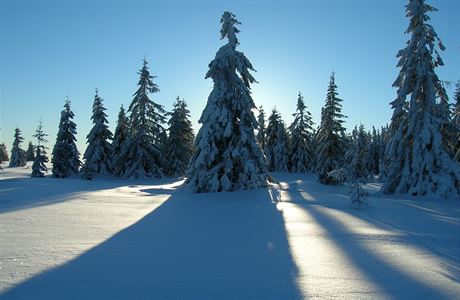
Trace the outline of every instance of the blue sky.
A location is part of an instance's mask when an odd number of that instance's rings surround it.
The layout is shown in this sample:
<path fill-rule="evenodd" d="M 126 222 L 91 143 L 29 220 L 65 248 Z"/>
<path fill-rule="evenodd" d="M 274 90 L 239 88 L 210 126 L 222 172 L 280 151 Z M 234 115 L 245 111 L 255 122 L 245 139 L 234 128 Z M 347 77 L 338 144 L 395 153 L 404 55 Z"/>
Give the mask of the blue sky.
<path fill-rule="evenodd" d="M 347 128 L 362 123 L 367 127 L 374 125 L 379 127 L 389 122 L 391 111 L 388 104 L 395 96 L 396 90 L 390 86 L 398 74 L 396 52 L 405 45 L 408 36 L 404 34 L 408 21 L 405 15 L 405 0 L 229 1 L 16 1 L 2 0 L 0 4 L 0 140 L 11 148 L 14 128 L 18 126 L 22 131 L 26 142 L 31 139 L 39 120 L 43 119 L 45 131 L 49 134 L 50 148 L 54 143 L 59 119 L 66 95 L 70 97 L 76 117 L 79 151 L 84 152 L 87 134 L 91 127 L 91 109 L 95 88 L 98 88 L 108 110 L 110 127 L 114 129 L 120 104 L 128 106 L 137 87 L 138 71 L 142 65 L 142 59 L 146 56 L 161 91 L 151 98 L 170 110 L 176 95 L 185 98 L 189 105 L 195 129 L 199 128 L 197 121 L 205 105 L 212 86 L 212 79 L 204 80 L 208 65 L 223 42 L 219 39 L 220 17 L 225 10 L 232 11 L 240 21 L 239 50 L 245 53 L 257 71 L 254 75 L 259 82 L 253 86 L 253 100 L 268 111 L 277 106 L 287 123 L 291 122 L 299 90 L 303 93 L 316 124 L 324 101 L 329 77 L 332 70 L 336 72 L 339 96 L 343 99 L 343 113 L 348 116 Z M 460 76 L 460 0 L 433 0 L 428 2 L 439 9 L 432 17 L 431 23 L 448 49 L 441 54 L 446 65 L 438 69 L 438 74 L 442 80 L 457 81 Z M 455 89 L 451 88 L 447 91 L 451 97 Z"/>

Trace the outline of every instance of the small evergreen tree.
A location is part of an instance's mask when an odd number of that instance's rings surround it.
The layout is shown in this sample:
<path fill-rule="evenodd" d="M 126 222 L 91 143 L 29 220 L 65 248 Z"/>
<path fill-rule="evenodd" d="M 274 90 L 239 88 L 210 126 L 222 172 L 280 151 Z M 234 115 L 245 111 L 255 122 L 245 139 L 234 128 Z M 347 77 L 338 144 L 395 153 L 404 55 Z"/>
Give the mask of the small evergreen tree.
<path fill-rule="evenodd" d="M 43 133 L 43 128 L 42 121 L 40 121 L 35 134 L 33 135 L 37 140 L 36 152 L 35 155 L 32 167 L 32 172 L 31 177 L 44 177 L 48 169 L 46 165 L 48 159 L 46 151 L 47 147 L 44 145 L 48 142 L 46 139 L 47 134 Z"/>
<path fill-rule="evenodd" d="M 67 98 L 64 105 L 64 109 L 62 111 L 55 145 L 54 145 L 52 153 L 52 172 L 54 177 L 60 178 L 64 178 L 69 176 L 78 174 L 81 163 L 79 156 L 80 156 L 76 144 L 76 124 L 73 122 L 74 114 L 70 106 L 71 101 Z"/>
<path fill-rule="evenodd" d="M 26 154 L 24 150 L 20 148 L 20 144 L 22 143 L 24 139 L 21 135 L 21 130 L 18 128 L 15 129 L 13 145 L 11 152 L 11 156 L 10 160 L 9 167 L 21 167 L 26 165 Z"/>
<path fill-rule="evenodd" d="M 7 149 L 5 144 L 3 143 L 1 144 L 0 145 L 0 163 L 2 163 L 9 160 L 9 157 Z"/>
<path fill-rule="evenodd" d="M 190 117 L 190 112 L 187 107 L 186 101 L 177 97 L 172 112 L 168 113 L 170 117 L 168 122 L 169 128 L 168 127 L 169 135 L 165 147 L 165 151 L 168 164 L 167 169 L 167 174 L 171 176 L 180 176 L 185 175 L 190 160 L 194 151 L 194 138 L 195 138 Z"/>
<path fill-rule="evenodd" d="M 420 195 L 435 194 L 445 196 L 460 194 L 460 166 L 452 161 L 445 149 L 441 132 L 441 127 L 445 122 L 445 116 L 447 112 L 445 102 L 447 98 L 445 91 L 435 72 L 435 68 L 443 64 L 434 43 L 438 43 L 440 50 L 445 50 L 432 26 L 427 23 L 430 19 L 427 13 L 437 10 L 422 0 L 409 0 L 406 11 L 411 23 L 405 33 L 412 34 L 406 48 L 398 52 L 400 72 L 394 84 L 398 88 L 397 98 L 392 104 L 394 111 L 392 122 L 392 135 L 385 155 L 386 163 L 386 176 L 383 191 L 389 193 Z M 402 114 L 403 118 L 398 118 L 398 114 Z M 409 102 L 405 99 L 409 97 Z M 441 100 L 437 104 L 437 99 Z"/>
<path fill-rule="evenodd" d="M 120 110 L 118 116 L 117 125 L 115 130 L 112 144 L 113 152 L 113 163 L 114 161 L 113 170 L 113 174 L 116 176 L 122 176 L 125 172 L 125 166 L 126 168 L 125 162 L 120 159 L 120 155 L 127 139 L 128 135 L 128 119 L 125 112 L 123 105 L 121 105 Z"/>
<path fill-rule="evenodd" d="M 289 142 L 287 132 L 283 121 L 279 113 L 276 109 L 273 109 L 271 114 L 268 120 L 268 125 L 266 131 L 266 145 L 265 152 L 269 171 L 276 171 L 287 172 L 289 168 Z"/>
<path fill-rule="evenodd" d="M 164 115 L 165 111 L 162 105 L 156 103 L 149 98 L 149 93 L 154 93 L 159 91 L 158 87 L 152 80 L 156 77 L 150 75 L 147 60 L 144 59 L 143 66 L 139 72 L 140 78 L 137 86 L 139 86 L 129 107 L 128 112 L 130 112 L 128 137 L 115 163 L 117 166 L 117 175 L 129 178 L 133 178 L 154 177 L 158 178 L 163 176 L 163 170 L 165 162 L 162 150 L 164 139 L 164 130 L 163 125 L 166 121 Z M 123 174 L 118 173 L 119 170 L 124 170 Z"/>
<path fill-rule="evenodd" d="M 262 106 L 260 106 L 258 110 L 259 111 L 258 120 L 258 132 L 256 136 L 257 141 L 263 151 L 265 148 L 266 133 L 265 118 L 265 113 Z"/>
<path fill-rule="evenodd" d="M 350 196 L 351 204 L 356 208 L 360 208 L 364 206 L 368 206 L 367 200 L 367 196 L 370 194 L 364 190 L 359 182 L 355 182 L 351 187 L 350 194 L 349 198 Z"/>
<path fill-rule="evenodd" d="M 332 171 L 341 168 L 344 159 L 345 151 L 344 142 L 343 138 L 345 130 L 342 124 L 344 123 L 343 118 L 346 118 L 341 112 L 342 107 L 341 103 L 343 100 L 337 97 L 337 86 L 335 83 L 335 74 L 332 72 L 329 83 L 325 105 L 322 110 L 321 122 L 317 136 L 317 143 L 316 170 L 318 174 L 320 182 L 324 184 L 337 184 L 336 180 L 327 174 Z"/>
<path fill-rule="evenodd" d="M 256 140 L 254 130 L 259 126 L 252 110 L 256 107 L 250 93 L 250 84 L 256 82 L 250 71 L 254 70 L 252 65 L 242 52 L 237 51 L 236 48 L 239 43 L 236 35 L 239 31 L 235 26 L 240 24 L 232 13 L 226 11 L 221 18 L 222 27 L 221 32 L 221 39 L 228 37 L 228 43 L 220 48 L 216 55 L 214 60 L 210 63 L 206 78 L 213 78 L 214 87 L 199 121 L 202 125 L 197 135 L 196 142 L 196 152 L 192 158 L 188 173 L 187 184 L 189 189 L 195 192 L 209 192 L 230 191 L 263 187 L 267 185 L 268 176 L 262 151 Z"/>
<path fill-rule="evenodd" d="M 108 127 L 107 115 L 105 112 L 105 108 L 103 105 L 103 99 L 98 94 L 98 90 L 96 90 L 92 110 L 93 114 L 91 118 L 93 122 L 93 127 L 87 136 L 87 147 L 83 157 L 85 159 L 85 163 L 83 164 L 81 172 L 84 179 L 91 179 L 98 174 L 106 175 L 112 173 L 112 146 L 109 141 L 112 140 L 112 134 Z"/>
<path fill-rule="evenodd" d="M 26 160 L 29 161 L 34 161 L 35 155 L 35 150 L 33 145 L 31 141 L 29 141 L 27 150 L 26 151 Z"/>
<path fill-rule="evenodd" d="M 352 157 L 350 164 L 348 168 L 353 178 L 357 180 L 366 180 L 369 176 L 369 172 L 367 168 L 367 163 L 366 159 L 368 154 L 367 152 L 368 148 L 368 138 L 364 129 L 364 125 L 360 125 L 355 143 L 351 149 Z"/>
<path fill-rule="evenodd" d="M 291 163 L 292 161 L 291 170 L 293 172 L 306 172 L 314 169 L 314 155 L 313 132 L 313 123 L 311 115 L 304 102 L 302 94 L 299 91 L 298 97 L 296 113 L 293 114 L 294 120 L 289 129 L 290 129 L 292 142 L 291 157 Z"/>

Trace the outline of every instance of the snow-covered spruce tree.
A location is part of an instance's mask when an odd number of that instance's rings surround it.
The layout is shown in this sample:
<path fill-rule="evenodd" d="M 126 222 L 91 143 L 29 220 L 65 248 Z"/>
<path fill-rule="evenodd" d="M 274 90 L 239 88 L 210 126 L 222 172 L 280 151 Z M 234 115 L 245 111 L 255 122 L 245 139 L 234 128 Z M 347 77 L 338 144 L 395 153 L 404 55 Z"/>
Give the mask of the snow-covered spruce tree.
<path fill-rule="evenodd" d="M 351 150 L 352 154 L 351 157 L 351 161 L 348 167 L 351 174 L 354 179 L 362 181 L 367 179 L 369 176 L 369 172 L 367 168 L 367 163 L 366 159 L 368 154 L 368 137 L 364 129 L 364 125 L 360 125 L 357 137 Z"/>
<path fill-rule="evenodd" d="M 156 103 L 149 98 L 149 93 L 154 93 L 159 91 L 158 87 L 152 80 L 156 77 L 149 74 L 148 61 L 144 59 L 143 66 L 139 72 L 140 78 L 138 84 L 138 88 L 130 105 L 128 111 L 130 114 L 128 125 L 128 137 L 115 163 L 117 167 L 117 175 L 127 178 L 137 178 L 154 177 L 158 178 L 163 176 L 163 170 L 165 162 L 161 147 L 162 147 L 162 137 L 164 130 L 163 125 L 165 122 L 164 109 L 162 105 Z M 118 173 L 119 170 L 124 170 L 123 174 Z"/>
<path fill-rule="evenodd" d="M 411 38 L 408 42 L 406 48 L 398 52 L 400 72 L 394 84 L 398 88 L 397 99 L 391 103 L 395 111 L 408 108 L 402 121 L 392 122 L 393 127 L 397 123 L 398 128 L 391 138 L 386 154 L 387 166 L 385 182 L 382 190 L 386 193 L 392 193 L 418 195 L 428 195 L 433 194 L 445 196 L 460 194 L 460 166 L 451 159 L 445 149 L 442 140 L 441 129 L 443 119 L 438 112 L 444 110 L 438 106 L 443 104 L 437 102 L 437 98 L 446 98 L 444 89 L 435 72 L 435 68 L 443 63 L 437 52 L 435 43 L 438 43 L 440 49 L 445 50 L 432 27 L 426 22 L 430 19 L 426 13 L 437 10 L 421 0 L 410 0 L 406 8 L 407 15 L 410 19 L 410 23 L 406 33 L 411 34 Z M 405 101 L 408 96 L 410 101 Z"/>
<path fill-rule="evenodd" d="M 257 141 L 263 151 L 265 148 L 266 135 L 265 116 L 265 112 L 262 106 L 261 105 L 258 109 L 259 113 L 258 118 L 258 131 L 256 137 Z"/>
<path fill-rule="evenodd" d="M 332 177 L 328 175 L 329 172 L 341 168 L 344 160 L 345 150 L 343 138 L 345 130 L 342 124 L 344 123 L 343 118 L 346 118 L 341 112 L 342 107 L 341 103 L 343 100 L 338 98 L 337 87 L 335 83 L 335 74 L 332 72 L 329 83 L 325 105 L 322 110 L 321 121 L 317 134 L 316 169 L 320 182 L 324 184 L 337 184 L 336 180 Z"/>
<path fill-rule="evenodd" d="M 455 150 L 454 160 L 458 162 L 460 162 L 460 83 L 457 83 L 457 86 L 456 91 L 454 97 L 455 102 L 454 107 L 453 117 L 452 120 L 453 128 L 455 128 L 457 133 L 456 140 L 457 141 L 454 141 L 455 145 L 456 152 Z"/>
<path fill-rule="evenodd" d="M 115 130 L 113 139 L 112 143 L 113 155 L 113 174 L 116 176 L 122 176 L 125 172 L 125 168 L 126 166 L 123 160 L 118 159 L 121 153 L 127 139 L 128 135 L 128 119 L 125 112 L 123 105 L 121 105 L 120 110 L 118 116 L 117 125 Z"/>
<path fill-rule="evenodd" d="M 390 138 L 390 132 L 389 125 L 386 125 L 381 127 L 380 134 L 380 139 L 379 148 L 380 158 L 379 171 L 378 178 L 380 182 L 383 182 L 386 177 L 386 167 L 388 163 L 389 160 L 385 158 L 387 146 L 388 146 Z"/>
<path fill-rule="evenodd" d="M 64 109 L 62 111 L 55 145 L 54 145 L 52 153 L 52 172 L 54 177 L 60 178 L 64 178 L 69 176 L 78 174 L 81 163 L 79 158 L 80 154 L 78 151 L 76 144 L 76 124 L 73 122 L 74 114 L 70 106 L 71 101 L 67 98 L 64 105 Z"/>
<path fill-rule="evenodd" d="M 9 160 L 9 157 L 6 145 L 3 143 L 1 144 L 0 145 L 0 163 L 2 163 Z"/>
<path fill-rule="evenodd" d="M 91 179 L 98 174 L 105 175 L 112 173 L 112 146 L 110 142 L 112 139 L 112 132 L 109 130 L 108 125 L 107 115 L 105 112 L 105 108 L 103 105 L 103 99 L 99 96 L 97 88 L 96 90 L 92 110 L 93 113 L 91 118 L 94 124 L 91 130 L 87 136 L 87 147 L 83 157 L 85 161 L 81 170 L 81 175 L 83 179 Z"/>
<path fill-rule="evenodd" d="M 167 162 L 166 173 L 171 176 L 180 176 L 185 175 L 189 163 L 194 151 L 194 141 L 195 137 L 190 119 L 190 112 L 184 99 L 177 97 L 172 112 L 166 114 L 171 117 L 168 122 L 169 127 L 168 129 L 169 135 L 165 147 L 165 154 Z"/>
<path fill-rule="evenodd" d="M 232 13 L 226 11 L 221 18 L 222 27 L 221 32 L 221 38 L 228 38 L 228 43 L 220 48 L 216 54 L 215 59 L 210 63 L 206 78 L 212 78 L 214 83 L 213 90 L 209 96 L 207 104 L 199 120 L 202 125 L 197 135 L 195 146 L 196 151 L 191 161 L 188 171 L 187 185 L 191 191 L 200 192 L 209 192 L 230 191 L 263 187 L 267 185 L 268 176 L 262 151 L 256 140 L 254 131 L 258 125 L 257 121 L 252 111 L 256 107 L 250 93 L 250 84 L 256 82 L 250 71 L 254 71 L 252 65 L 242 52 L 237 51 L 236 48 L 239 43 L 236 36 L 239 30 L 234 26 L 240 24 Z"/>
<path fill-rule="evenodd" d="M 299 91 L 298 97 L 296 113 L 293 114 L 294 120 L 289 128 L 291 135 L 291 172 L 306 172 L 314 169 L 314 154 L 313 131 L 313 123 L 311 114 L 308 110 L 304 102 L 302 94 Z"/>
<path fill-rule="evenodd" d="M 43 128 L 42 121 L 40 121 L 35 134 L 32 136 L 37 139 L 37 143 L 35 156 L 33 161 L 31 177 L 44 177 L 46 172 L 48 171 L 46 164 L 48 161 L 45 144 L 48 142 L 46 139 L 47 134 L 43 133 Z"/>
<path fill-rule="evenodd" d="M 24 139 L 21 135 L 21 130 L 18 128 L 15 129 L 13 145 L 11 152 L 11 156 L 9 164 L 9 167 L 21 167 L 26 165 L 26 152 L 22 149 L 20 148 L 20 144 L 22 143 Z"/>
<path fill-rule="evenodd" d="M 34 161 L 35 155 L 35 150 L 33 145 L 31 141 L 29 141 L 27 150 L 26 151 L 26 160 L 29 161 Z"/>
<path fill-rule="evenodd" d="M 276 171 L 287 172 L 289 169 L 289 140 L 287 132 L 283 121 L 279 113 L 276 109 L 273 109 L 271 114 L 268 119 L 268 125 L 266 131 L 266 142 L 265 153 L 268 167 L 269 171 Z"/>

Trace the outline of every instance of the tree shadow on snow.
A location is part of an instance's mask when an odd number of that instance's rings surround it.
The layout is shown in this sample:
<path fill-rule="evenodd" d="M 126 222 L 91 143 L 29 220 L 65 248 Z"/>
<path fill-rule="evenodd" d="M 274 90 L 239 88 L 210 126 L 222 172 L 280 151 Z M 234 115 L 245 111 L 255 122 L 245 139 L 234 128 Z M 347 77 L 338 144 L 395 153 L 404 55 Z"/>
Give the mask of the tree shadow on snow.
<path fill-rule="evenodd" d="M 296 285 L 297 270 L 290 253 L 282 216 L 273 204 L 266 190 L 255 190 L 233 193 L 190 194 L 183 190 L 152 190 L 142 190 L 154 194 L 169 194 L 170 198 L 159 207 L 136 223 L 66 264 L 39 274 L 0 295 L 1 299 L 15 299 L 31 297 L 35 299 L 238 299 L 300 299 L 301 295 Z"/>
<path fill-rule="evenodd" d="M 439 258 L 447 264 L 447 268 L 456 275 L 443 274 L 449 279 L 458 282 L 459 267 L 458 248 L 446 249 L 439 245 L 428 244 L 423 242 L 424 237 L 416 234 L 417 230 L 411 226 L 415 224 L 408 223 L 407 229 L 402 221 L 400 226 L 394 226 L 395 220 L 391 220 L 390 216 L 380 216 L 377 211 L 371 217 L 366 215 L 366 210 L 354 210 L 349 203 L 349 199 L 337 194 L 333 197 L 340 196 L 338 203 L 330 200 L 314 202 L 307 202 L 303 191 L 297 188 L 284 188 L 289 202 L 293 202 L 300 207 L 320 225 L 335 244 L 339 247 L 350 262 L 387 297 L 393 298 L 410 299 L 414 298 L 421 299 L 445 299 L 449 298 L 443 292 L 427 285 L 423 282 L 418 280 L 371 251 L 363 245 L 359 238 L 353 238 L 353 234 L 336 218 L 322 212 L 321 207 L 326 207 L 330 209 L 336 209 L 370 223 L 379 228 L 393 231 L 397 233 L 402 233 L 402 237 L 392 238 L 392 241 L 429 251 L 433 255 Z M 404 217 L 410 219 L 410 213 Z M 410 260 L 411 256 L 404 259 Z M 453 229 L 458 231 L 455 225 Z"/>
<path fill-rule="evenodd" d="M 48 176 L 44 178 L 12 178 L 0 180 L 0 214 L 35 207 L 50 205 L 79 198 L 79 195 L 83 193 L 100 191 L 133 185 L 146 185 L 166 183 L 171 183 L 174 179 L 170 178 L 156 179 L 132 179 L 108 178 L 97 178 L 93 180 L 83 180 L 78 177 L 72 177 L 61 179 Z"/>
<path fill-rule="evenodd" d="M 442 274 L 448 279 L 460 283 L 460 202 L 455 199 L 442 199 L 426 197 L 394 196 L 388 198 L 379 192 L 368 197 L 369 207 L 362 209 L 354 209 L 351 205 L 347 194 L 349 187 L 343 186 L 326 186 L 314 181 L 290 180 L 283 189 L 289 192 L 292 198 L 288 201 L 311 208 L 316 207 L 305 205 L 314 204 L 337 210 L 362 220 L 380 229 L 398 233 L 399 237 L 394 237 L 393 241 L 419 248 L 442 260 L 443 267 L 450 272 Z M 413 217 L 415 213 L 420 217 Z M 446 243 L 446 238 L 451 241 Z"/>

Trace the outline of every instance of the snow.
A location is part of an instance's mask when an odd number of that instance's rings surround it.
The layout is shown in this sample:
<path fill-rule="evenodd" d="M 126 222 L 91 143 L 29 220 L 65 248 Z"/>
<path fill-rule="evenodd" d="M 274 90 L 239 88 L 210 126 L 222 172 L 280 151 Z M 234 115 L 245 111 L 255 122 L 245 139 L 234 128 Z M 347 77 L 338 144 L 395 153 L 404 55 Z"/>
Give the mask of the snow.
<path fill-rule="evenodd" d="M 314 175 L 274 173 L 279 184 L 266 188 L 228 193 L 189 193 L 182 185 L 183 181 L 168 179 L 127 180 L 100 178 L 90 181 L 76 179 L 30 178 L 30 166 L 22 168 L 7 168 L 0 172 L 0 299 L 250 299 L 363 298 L 439 299 L 456 298 L 460 293 L 460 200 L 398 197 L 379 194 L 380 184 L 368 184 L 363 187 L 369 194 L 367 208 L 355 209 L 350 205 L 347 186 L 325 186 L 317 183 Z"/>

